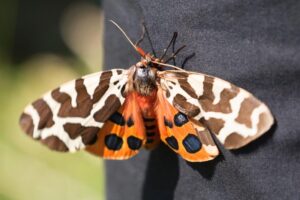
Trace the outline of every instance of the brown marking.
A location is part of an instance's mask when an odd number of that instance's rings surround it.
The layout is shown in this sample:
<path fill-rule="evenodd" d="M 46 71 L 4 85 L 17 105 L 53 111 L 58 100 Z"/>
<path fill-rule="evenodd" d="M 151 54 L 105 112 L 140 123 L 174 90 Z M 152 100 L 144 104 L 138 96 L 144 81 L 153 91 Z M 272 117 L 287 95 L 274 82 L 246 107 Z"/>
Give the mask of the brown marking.
<path fill-rule="evenodd" d="M 116 70 L 118 75 L 122 74 L 122 70 Z"/>
<path fill-rule="evenodd" d="M 203 94 L 199 97 L 199 101 L 202 106 L 202 108 L 207 112 L 209 111 L 216 112 L 228 113 L 232 112 L 231 106 L 230 104 L 230 100 L 237 96 L 238 92 L 239 92 L 239 88 L 231 84 L 231 88 L 224 88 L 220 95 L 220 100 L 217 104 L 213 104 L 214 99 L 215 97 L 212 90 L 214 82 L 214 78 L 213 77 L 205 76 L 205 79 L 203 83 L 203 90 L 204 88 Z"/>
<path fill-rule="evenodd" d="M 67 152 L 69 149 L 68 148 L 63 141 L 62 141 L 56 136 L 52 136 L 54 135 L 50 136 L 40 141 L 44 144 L 47 145 L 50 149 L 58 151 Z"/>
<path fill-rule="evenodd" d="M 200 108 L 186 101 L 188 100 L 184 97 L 184 96 L 180 94 L 176 94 L 176 96 L 174 98 L 173 103 L 174 107 L 175 107 L 180 111 L 191 117 L 193 117 L 199 114 L 200 112 Z"/>
<path fill-rule="evenodd" d="M 114 112 L 118 110 L 121 105 L 121 103 L 119 99 L 116 95 L 112 94 L 107 98 L 103 107 L 94 114 L 94 119 L 99 122 L 105 122 Z"/>
<path fill-rule="evenodd" d="M 235 120 L 239 123 L 246 125 L 249 128 L 253 127 L 252 126 L 251 115 L 254 109 L 258 107 L 260 104 L 260 102 L 254 98 L 253 97 L 249 97 L 245 99 L 244 100 L 241 104 L 241 105 L 238 116 L 237 117 Z"/>
<path fill-rule="evenodd" d="M 39 120 L 38 129 L 48 128 L 54 125 L 53 116 L 53 114 L 50 108 L 47 103 L 47 102 L 42 99 L 39 99 L 32 103 L 32 104 L 34 108 L 35 108 L 38 113 L 40 119 Z"/>
<path fill-rule="evenodd" d="M 248 138 L 244 138 L 244 137 L 235 132 L 231 133 L 225 140 L 224 145 L 226 148 L 235 149 L 233 148 L 238 148 L 242 146 L 246 143 L 248 143 L 249 137 Z"/>
<path fill-rule="evenodd" d="M 210 145 L 215 146 L 215 144 L 210 133 L 207 129 L 206 129 L 202 131 L 198 131 L 197 129 L 198 138 L 199 137 L 202 143 L 206 145 Z"/>
<path fill-rule="evenodd" d="M 125 98 L 126 97 L 126 93 L 125 88 L 126 90 L 126 84 L 124 84 L 121 89 L 121 95 Z"/>
<path fill-rule="evenodd" d="M 259 117 L 259 122 L 257 126 L 257 132 L 255 135 L 244 138 L 244 137 L 235 132 L 230 134 L 225 140 L 224 145 L 227 149 L 236 149 L 246 145 L 247 144 L 264 134 L 269 128 L 272 122 L 272 116 L 270 116 L 266 113 L 261 113 Z"/>
<path fill-rule="evenodd" d="M 90 131 L 88 131 L 85 133 L 83 133 L 82 138 L 83 143 L 86 145 L 92 145 L 96 143 L 98 139 L 97 133 L 98 131 L 96 133 L 96 128 L 92 128 L 94 129 Z M 99 128 L 98 130 L 100 130 Z"/>
<path fill-rule="evenodd" d="M 71 123 L 67 123 L 63 125 L 64 130 L 66 131 L 71 139 L 75 139 L 76 138 L 80 135 L 82 131 L 85 127 L 84 127 L 80 124 Z"/>
<path fill-rule="evenodd" d="M 74 107 L 73 107 L 71 103 L 71 98 L 67 93 L 61 92 L 60 93 L 59 88 L 58 88 L 52 91 L 52 97 L 61 104 L 60 111 L 59 109 L 58 116 L 63 117 L 85 117 L 89 116 L 92 109 L 94 103 L 98 102 L 101 97 L 102 97 L 109 87 L 109 84 L 112 73 L 111 71 L 106 71 L 101 74 L 100 81 L 94 92 L 93 98 L 91 99 L 84 84 L 83 85 L 84 80 L 82 79 L 77 79 L 75 83 L 75 89 L 77 93 L 76 101 L 78 106 Z"/>
<path fill-rule="evenodd" d="M 175 85 L 177 84 L 173 81 L 170 81 L 170 84 L 171 82 L 174 86 Z"/>
<path fill-rule="evenodd" d="M 93 103 L 95 103 L 99 101 L 102 96 L 103 96 L 109 87 L 110 80 L 112 76 L 112 71 L 106 71 L 101 74 L 100 81 L 98 85 L 95 90 L 93 97 Z"/>
<path fill-rule="evenodd" d="M 270 116 L 266 113 L 261 113 L 259 117 L 259 121 L 257 126 L 258 132 L 258 133 L 262 133 L 261 134 L 265 132 L 266 130 L 267 132 L 267 127 L 268 129 L 271 125 L 273 118 L 272 120 L 272 116 Z"/>
<path fill-rule="evenodd" d="M 166 97 L 169 98 L 170 96 L 170 91 L 167 89 L 166 88 L 165 93 Z"/>
<path fill-rule="evenodd" d="M 182 79 L 183 78 L 179 79 L 178 80 L 179 84 L 182 89 L 191 97 L 197 99 L 198 97 L 194 89 L 193 88 L 188 82 L 186 78 Z"/>
<path fill-rule="evenodd" d="M 77 93 L 76 101 L 78 106 L 74 107 L 73 107 L 71 103 L 71 98 L 67 93 L 61 92 L 60 93 L 59 88 L 58 88 L 52 92 L 52 97 L 61 104 L 61 106 L 58 113 L 58 116 L 63 117 L 86 117 L 89 115 L 93 105 L 93 102 L 92 102 L 84 84 L 83 83 L 83 79 L 77 79 L 75 85 L 75 89 Z"/>
<path fill-rule="evenodd" d="M 85 127 L 80 124 L 71 123 L 67 123 L 63 125 L 65 131 L 67 132 L 71 139 L 75 139 L 79 136 L 82 136 L 82 140 L 85 145 L 90 145 L 95 143 L 97 139 L 97 133 L 101 130 L 97 127 Z"/>
<path fill-rule="evenodd" d="M 95 143 L 96 143 L 97 139 L 98 139 L 97 135 L 100 130 L 100 128 L 96 127 L 85 127 L 82 132 L 81 134 L 83 143 L 86 145 L 91 145 Z"/>
<path fill-rule="evenodd" d="M 210 118 L 207 120 L 202 119 L 203 122 L 209 127 L 210 131 L 211 131 L 216 134 L 219 134 L 220 130 L 224 127 L 225 121 L 221 119 L 214 118 Z"/>
<path fill-rule="evenodd" d="M 172 76 L 174 76 L 178 79 L 185 79 L 190 75 L 188 73 L 184 72 L 175 72 L 177 73 L 172 73 Z"/>
<path fill-rule="evenodd" d="M 194 128 L 196 129 L 198 137 L 199 137 L 202 143 L 206 145 L 210 145 L 215 146 L 214 140 L 213 139 L 210 133 L 206 127 L 199 121 L 193 120 L 195 119 L 190 119 L 190 121 L 191 121 Z"/>
<path fill-rule="evenodd" d="M 28 134 L 28 135 L 32 137 L 33 135 L 33 128 L 34 130 L 33 120 L 31 116 L 25 113 L 22 113 L 22 115 L 20 117 L 19 123 L 23 131 Z"/>

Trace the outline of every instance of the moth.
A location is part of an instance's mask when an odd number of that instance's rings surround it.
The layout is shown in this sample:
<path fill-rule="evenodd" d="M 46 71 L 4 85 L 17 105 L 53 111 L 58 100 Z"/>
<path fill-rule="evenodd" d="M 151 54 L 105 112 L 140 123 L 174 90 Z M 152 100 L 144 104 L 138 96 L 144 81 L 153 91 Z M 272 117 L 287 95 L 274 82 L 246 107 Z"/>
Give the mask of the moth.
<path fill-rule="evenodd" d="M 159 58 L 152 54 L 144 52 L 138 43 L 133 44 L 127 35 L 117 24 L 113 22 L 127 38 L 130 43 L 141 56 L 141 60 L 128 69 L 115 69 L 94 73 L 66 83 L 46 94 L 26 107 L 20 118 L 20 125 L 24 132 L 34 139 L 39 141 L 53 150 L 64 152 L 73 152 L 83 149 L 95 155 L 108 159 L 127 159 L 137 154 L 141 148 L 154 149 L 161 141 L 186 160 L 192 162 L 201 162 L 211 160 L 218 156 L 219 151 L 211 134 L 215 134 L 216 138 L 228 149 L 237 149 L 244 146 L 262 135 L 269 130 L 274 121 L 272 114 L 267 106 L 247 91 L 219 78 L 196 72 L 188 71 L 167 63 L 163 56 Z"/>

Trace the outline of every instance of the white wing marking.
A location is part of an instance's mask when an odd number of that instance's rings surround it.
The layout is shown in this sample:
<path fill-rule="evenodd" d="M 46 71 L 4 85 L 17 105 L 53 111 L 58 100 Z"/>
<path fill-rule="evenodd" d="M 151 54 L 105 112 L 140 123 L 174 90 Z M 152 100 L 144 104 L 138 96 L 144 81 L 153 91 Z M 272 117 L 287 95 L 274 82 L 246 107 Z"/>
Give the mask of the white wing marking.
<path fill-rule="evenodd" d="M 97 87 L 100 80 L 101 73 L 100 72 L 98 76 L 88 75 L 83 77 L 84 82 L 83 83 L 85 86 L 87 90 L 87 91 L 91 98 L 93 97 L 94 92 Z"/>
<path fill-rule="evenodd" d="M 214 83 L 212 89 L 214 96 L 215 97 L 213 103 L 215 105 L 219 103 L 221 98 L 220 97 L 222 91 L 227 88 L 229 88 L 232 86 L 229 83 L 219 79 L 214 79 Z M 222 87 L 219 86 L 222 85 Z"/>
<path fill-rule="evenodd" d="M 71 81 L 66 84 L 61 85 L 59 91 L 62 92 L 66 93 L 67 94 L 71 97 L 71 103 L 72 107 L 76 107 L 77 105 L 76 99 L 77 97 L 77 93 L 75 87 L 75 80 Z"/>

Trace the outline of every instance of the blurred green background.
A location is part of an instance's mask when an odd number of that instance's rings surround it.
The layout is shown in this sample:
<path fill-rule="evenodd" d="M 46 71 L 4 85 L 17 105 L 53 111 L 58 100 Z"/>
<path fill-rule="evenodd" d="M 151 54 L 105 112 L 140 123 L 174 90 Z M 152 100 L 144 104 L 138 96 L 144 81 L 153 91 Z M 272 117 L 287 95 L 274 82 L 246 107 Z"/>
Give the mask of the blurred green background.
<path fill-rule="evenodd" d="M 103 162 L 98 158 L 83 152 L 68 154 L 53 152 L 22 133 L 18 125 L 19 116 L 25 106 L 47 91 L 53 89 L 62 83 L 85 74 L 101 70 L 102 56 L 102 17 L 100 0 L 88 0 L 84 1 L 68 0 L 55 1 L 47 0 L 1 0 L 0 5 L 0 127 L 0 200 L 19 200 L 74 199 L 104 199 L 104 183 Z"/>

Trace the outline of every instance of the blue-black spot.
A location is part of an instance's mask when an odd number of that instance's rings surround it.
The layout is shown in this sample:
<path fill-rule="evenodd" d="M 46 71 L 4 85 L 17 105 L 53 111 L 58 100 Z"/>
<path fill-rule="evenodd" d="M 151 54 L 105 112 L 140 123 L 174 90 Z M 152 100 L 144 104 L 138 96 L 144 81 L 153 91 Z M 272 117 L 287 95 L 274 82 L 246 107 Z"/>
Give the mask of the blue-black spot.
<path fill-rule="evenodd" d="M 105 138 L 105 145 L 106 145 L 108 149 L 113 150 L 117 150 L 121 149 L 123 142 L 122 138 L 118 136 L 115 134 L 108 134 L 110 135 L 106 135 Z"/>
<path fill-rule="evenodd" d="M 130 127 L 133 125 L 134 125 L 134 123 L 131 117 L 129 117 L 129 119 L 127 121 L 127 126 Z"/>
<path fill-rule="evenodd" d="M 130 149 L 135 150 L 139 149 L 140 148 L 142 144 L 142 140 L 136 137 L 132 136 L 131 136 L 127 138 L 127 142 Z"/>
<path fill-rule="evenodd" d="M 125 124 L 125 120 L 123 116 L 118 112 L 116 112 L 110 116 L 109 120 L 116 124 L 121 125 L 119 126 L 124 126 Z"/>
<path fill-rule="evenodd" d="M 171 137 L 166 138 L 166 141 L 173 149 L 178 150 L 178 143 L 175 137 L 173 136 L 169 136 Z"/>
<path fill-rule="evenodd" d="M 180 127 L 188 122 L 188 119 L 186 115 L 180 112 L 178 112 L 174 117 L 174 121 L 175 125 Z"/>
<path fill-rule="evenodd" d="M 202 145 L 198 137 L 192 134 L 188 134 L 183 141 L 183 145 L 187 152 L 191 153 L 195 153 L 199 151 L 201 149 Z"/>
<path fill-rule="evenodd" d="M 165 126 L 170 127 L 168 128 L 173 128 L 173 123 L 170 121 L 165 118 L 167 117 L 164 117 L 164 122 Z"/>

